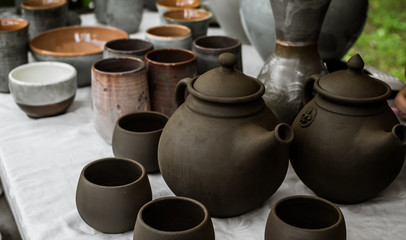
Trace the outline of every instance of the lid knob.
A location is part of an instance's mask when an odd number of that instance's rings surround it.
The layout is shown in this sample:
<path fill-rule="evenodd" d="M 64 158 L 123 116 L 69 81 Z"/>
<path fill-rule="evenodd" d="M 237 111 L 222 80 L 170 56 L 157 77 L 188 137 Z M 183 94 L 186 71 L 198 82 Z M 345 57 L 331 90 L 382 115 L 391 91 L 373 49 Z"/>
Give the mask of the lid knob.
<path fill-rule="evenodd" d="M 235 55 L 231 53 L 222 53 L 219 57 L 219 62 L 221 65 L 221 70 L 226 71 L 232 71 L 234 70 L 234 66 L 237 62 L 237 59 Z"/>
<path fill-rule="evenodd" d="M 364 66 L 364 62 L 360 55 L 358 54 L 354 54 L 347 62 L 347 67 L 352 70 L 354 71 L 361 72 L 363 70 Z"/>

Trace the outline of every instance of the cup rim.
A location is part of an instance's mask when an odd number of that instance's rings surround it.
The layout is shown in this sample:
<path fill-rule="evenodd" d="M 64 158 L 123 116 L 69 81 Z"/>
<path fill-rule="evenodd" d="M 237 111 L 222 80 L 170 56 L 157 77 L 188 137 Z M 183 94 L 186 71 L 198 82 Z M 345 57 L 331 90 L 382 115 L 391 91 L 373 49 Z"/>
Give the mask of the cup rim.
<path fill-rule="evenodd" d="M 24 19 L 14 18 L 2 18 L 4 19 L 0 19 L 0 22 L 7 21 L 7 22 L 10 21 L 16 22 L 18 24 L 13 24 L 11 25 L 16 26 L 15 28 L 8 30 L 1 30 L 0 28 L 0 33 L 6 33 L 15 32 L 25 28 L 28 28 L 29 24 L 29 22 L 28 21 Z M 3 25 L 2 23 L 1 25 Z"/>
<path fill-rule="evenodd" d="M 199 41 L 206 38 L 220 38 L 225 39 L 232 40 L 236 42 L 236 44 L 230 46 L 225 48 L 222 48 L 220 49 L 226 51 L 233 49 L 237 47 L 241 47 L 242 44 L 241 41 L 236 38 L 224 35 L 207 35 L 196 38 L 193 42 L 192 45 L 195 49 L 200 50 L 216 52 L 221 48 L 212 48 L 202 46 L 196 43 Z"/>
<path fill-rule="evenodd" d="M 344 217 L 342 212 L 339 207 L 334 204 L 326 199 L 315 196 L 305 195 L 292 195 L 294 196 L 289 196 L 281 199 L 276 202 L 273 206 L 271 212 L 279 222 L 283 224 L 285 226 L 289 226 L 287 227 L 295 229 L 299 229 L 302 231 L 315 232 L 326 231 L 332 229 L 338 228 L 342 223 L 344 221 Z M 336 212 L 338 216 L 338 217 L 337 221 L 329 226 L 322 228 L 311 229 L 307 228 L 303 228 L 292 225 L 282 220 L 276 212 L 276 208 L 281 204 L 292 199 L 295 200 L 302 199 L 306 199 L 324 203 L 325 204 L 333 208 Z"/>
<path fill-rule="evenodd" d="M 92 70 L 98 73 L 100 73 L 110 75 L 124 75 L 132 73 L 135 73 L 146 69 L 146 64 L 141 60 L 135 57 L 123 56 L 119 56 L 121 57 L 114 57 L 104 58 L 97 61 L 92 64 Z M 117 72 L 111 72 L 103 71 L 97 68 L 96 69 L 96 65 L 102 63 L 100 62 L 104 62 L 114 60 L 123 60 L 125 59 L 140 63 L 141 65 L 137 68 L 132 69 L 127 71 Z"/>
<path fill-rule="evenodd" d="M 153 44 L 150 42 L 146 40 L 137 38 L 120 38 L 122 39 L 117 39 L 111 40 L 105 43 L 104 49 L 111 52 L 118 53 L 141 53 L 146 50 L 152 50 L 153 48 Z M 108 46 L 115 43 L 119 43 L 117 42 L 139 42 L 145 44 L 145 47 L 143 48 L 135 49 L 121 50 L 113 48 L 110 46 Z"/>
<path fill-rule="evenodd" d="M 192 32 L 190 28 L 186 26 L 178 24 L 164 24 L 166 25 L 161 25 L 148 28 L 145 32 L 146 35 L 157 38 L 164 38 L 169 39 L 180 38 L 184 38 L 190 36 L 191 36 Z M 180 29 L 185 30 L 185 34 L 177 36 L 166 36 L 153 33 L 151 32 L 158 29 L 166 29 L 164 28 L 169 29 L 167 28 Z"/>
<path fill-rule="evenodd" d="M 48 86 L 57 85 L 64 82 L 68 82 L 72 80 L 77 78 L 77 72 L 76 68 L 69 64 L 68 63 L 52 61 L 41 61 L 39 62 L 33 62 L 24 64 L 17 67 L 11 70 L 8 75 L 8 79 L 14 83 L 23 86 L 34 86 L 32 87 L 41 86 Z M 51 67 L 56 66 L 70 70 L 70 74 L 66 76 L 62 79 L 59 81 L 47 83 L 35 82 L 28 82 L 17 79 L 14 75 L 17 72 L 22 70 L 23 69 L 24 69 L 34 68 L 38 66 L 46 66 Z"/>
<path fill-rule="evenodd" d="M 21 7 L 24 9 L 33 10 L 39 10 L 52 9 L 57 8 L 63 6 L 67 4 L 67 0 L 59 0 L 56 2 L 47 2 L 35 0 L 29 0 L 21 3 Z M 39 3 L 41 4 L 36 4 L 30 5 L 33 3 Z"/>
<path fill-rule="evenodd" d="M 106 157 L 108 158 L 103 158 L 92 161 L 84 166 L 80 174 L 80 177 L 85 183 L 98 188 L 109 189 L 119 189 L 126 188 L 132 185 L 136 184 L 146 177 L 146 171 L 142 164 L 141 164 L 135 160 L 119 157 Z M 107 161 L 124 161 L 129 163 L 134 164 L 141 170 L 141 175 L 135 180 L 129 183 L 121 185 L 111 186 L 107 186 L 94 183 L 88 180 L 85 176 L 85 171 L 91 166 L 98 163 L 102 162 L 106 162 Z"/>
<path fill-rule="evenodd" d="M 195 53 L 190 50 L 185 49 L 171 48 L 164 48 L 162 49 L 155 49 L 150 51 L 146 53 L 145 57 L 145 61 L 148 63 L 152 63 L 158 65 L 168 66 L 183 65 L 188 64 L 195 61 L 196 59 L 197 58 Z M 161 62 L 153 60 L 149 58 L 149 55 L 153 53 L 159 52 L 162 51 L 180 51 L 185 52 L 191 55 L 193 57 L 184 61 L 176 62 Z"/>
<path fill-rule="evenodd" d="M 212 17 L 212 13 L 211 12 L 204 9 L 187 8 L 187 9 L 170 10 L 164 13 L 163 16 L 166 19 L 174 21 L 186 23 L 191 22 L 200 22 L 208 20 Z M 179 18 L 168 16 L 169 15 L 175 13 L 182 12 L 186 12 L 184 11 L 202 12 L 208 13 L 208 16 L 201 18 L 193 19 L 189 19 Z"/>
<path fill-rule="evenodd" d="M 182 233 L 187 233 L 195 231 L 202 228 L 209 222 L 211 218 L 209 213 L 206 207 L 200 202 L 194 199 L 186 197 L 178 196 L 165 196 L 167 197 L 163 197 L 155 199 L 147 203 L 141 207 L 138 213 L 137 221 L 140 221 L 142 225 L 150 231 L 166 235 L 170 235 Z M 191 228 L 185 230 L 177 231 L 167 231 L 154 228 L 145 222 L 143 216 L 142 218 L 142 214 L 146 208 L 154 204 L 164 201 L 168 201 L 168 200 L 172 201 L 173 200 L 179 200 L 192 203 L 198 206 L 203 210 L 204 216 L 204 217 L 201 222 L 197 225 Z"/>
<path fill-rule="evenodd" d="M 150 131 L 140 132 L 132 131 L 125 129 L 120 125 L 120 121 L 125 118 L 136 115 L 143 115 L 150 114 L 154 116 L 158 116 L 163 118 L 166 119 L 166 123 L 168 120 L 168 116 L 163 113 L 155 111 L 143 111 L 141 112 L 135 112 L 126 114 L 120 117 L 119 118 L 116 122 L 116 127 L 122 131 L 127 133 L 141 135 L 146 135 L 162 131 L 164 127 L 158 129 Z"/>
<path fill-rule="evenodd" d="M 196 8 L 200 6 L 201 4 L 202 3 L 198 0 L 193 0 L 192 3 L 184 6 L 176 6 L 168 4 L 168 3 L 173 2 L 170 0 L 161 0 L 157 2 L 156 5 L 163 8 L 172 9 L 177 9 L 192 8 Z"/>

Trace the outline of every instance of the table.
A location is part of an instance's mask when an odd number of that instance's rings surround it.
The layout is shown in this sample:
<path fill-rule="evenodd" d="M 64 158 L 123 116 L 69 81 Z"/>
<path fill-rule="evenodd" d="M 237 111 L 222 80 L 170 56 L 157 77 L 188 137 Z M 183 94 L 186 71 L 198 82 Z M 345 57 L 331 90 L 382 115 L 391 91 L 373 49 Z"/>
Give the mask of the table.
<path fill-rule="evenodd" d="M 28 118 L 15 104 L 10 94 L 0 94 L 0 175 L 6 195 L 23 239 L 30 240 L 75 240 L 105 239 L 126 240 L 132 239 L 132 231 L 122 234 L 105 234 L 96 232 L 82 221 L 75 207 L 75 192 L 81 169 L 88 163 L 96 159 L 113 156 L 111 146 L 105 143 L 97 134 L 92 123 L 91 95 L 90 87 L 79 88 L 74 102 L 65 115 L 35 120 Z M 384 191 L 374 198 L 361 204 L 351 205 L 339 205 L 344 215 L 347 226 L 347 235 L 349 240 L 398 240 L 405 239 L 406 233 L 406 167 L 404 167 L 395 181 Z M 314 195 L 297 177 L 289 165 L 287 176 L 278 191 L 259 208 L 238 217 L 222 219 L 212 218 L 217 240 L 263 240 L 265 224 L 272 205 L 278 200 L 284 197 L 297 194 Z M 263 62 L 252 46 L 243 45 L 244 73 L 256 77 L 262 66 Z M 160 174 L 149 174 L 154 199 L 173 194 L 166 185 Z M 159 21 L 156 13 L 146 11 L 139 33 L 130 36 L 143 38 L 143 33 L 149 26 L 158 25 Z M 98 25 L 93 14 L 81 15 L 83 25 Z M 208 35 L 223 34 L 222 30 L 211 28 Z"/>

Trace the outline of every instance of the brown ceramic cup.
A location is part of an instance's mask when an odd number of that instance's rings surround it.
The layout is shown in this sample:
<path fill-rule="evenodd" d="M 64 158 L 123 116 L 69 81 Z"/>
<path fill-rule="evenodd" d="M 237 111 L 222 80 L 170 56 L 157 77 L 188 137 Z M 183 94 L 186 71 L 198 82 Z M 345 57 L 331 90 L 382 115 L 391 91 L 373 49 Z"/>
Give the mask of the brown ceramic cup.
<path fill-rule="evenodd" d="M 141 39 L 134 39 L 127 38 L 123 39 L 118 39 L 112 40 L 106 43 L 104 47 L 103 58 L 118 57 L 123 57 L 125 56 L 130 57 L 134 57 L 143 60 L 145 59 L 145 54 L 149 51 L 153 49 L 153 44 L 148 41 Z"/>
<path fill-rule="evenodd" d="M 139 211 L 134 229 L 133 240 L 164 240 L 168 239 L 185 240 L 215 240 L 215 235 L 211 219 L 206 207 L 198 201 L 189 198 L 181 197 L 166 197 L 162 198 L 156 199 L 144 205 Z"/>
<path fill-rule="evenodd" d="M 169 24 L 167 25 L 163 25 L 152 27 L 147 29 L 145 33 L 145 38 L 153 44 L 154 49 L 171 48 L 187 49 L 191 49 L 193 39 L 192 38 L 192 34 L 191 29 L 186 26 L 174 24 Z"/>
<path fill-rule="evenodd" d="M 76 194 L 76 204 L 78 212 L 82 219 L 90 226 L 96 230 L 106 233 L 120 233 L 132 230 L 134 226 L 139 209 L 146 203 L 152 199 L 152 193 L 148 177 L 143 166 L 135 161 L 129 159 L 113 158 L 104 158 L 92 162 L 86 165 L 81 172 L 78 183 Z"/>
<path fill-rule="evenodd" d="M 112 140 L 112 147 L 114 155 L 118 157 L 126 158 L 135 160 L 143 165 L 147 172 L 155 172 L 159 170 L 157 155 L 158 142 L 163 129 L 168 119 L 166 115 L 156 112 L 148 111 L 150 112 L 143 112 L 131 113 L 120 117 L 116 123 Z"/>
<path fill-rule="evenodd" d="M 242 65 L 242 54 L 241 43 L 238 39 L 227 36 L 203 36 L 194 40 L 192 46 L 192 51 L 196 54 L 197 58 L 197 62 L 198 74 L 202 74 L 212 69 L 220 66 L 218 59 L 219 55 L 226 52 L 233 53 L 237 58 L 237 62 L 235 68 L 241 71 L 243 70 Z"/>
<path fill-rule="evenodd" d="M 170 117 L 177 108 L 177 105 L 175 101 L 175 91 L 177 83 L 184 78 L 195 76 L 197 71 L 196 64 L 196 56 L 192 51 L 181 49 L 156 49 L 158 50 L 153 50 L 146 54 L 145 59 L 147 64 L 150 95 L 151 110 L 160 112 Z"/>
<path fill-rule="evenodd" d="M 119 117 L 129 113 L 141 111 L 147 111 L 150 109 L 149 100 L 149 94 L 146 68 L 144 63 L 141 59 L 126 57 L 120 57 L 118 58 L 108 58 L 100 60 L 94 63 L 92 67 L 92 91 L 93 119 L 94 125 L 98 133 L 107 143 L 111 144 L 114 127 Z"/>
<path fill-rule="evenodd" d="M 332 203 L 322 198 L 311 196 L 292 196 L 281 199 L 273 206 L 267 220 L 265 232 L 265 240 L 346 240 L 346 229 L 344 217 L 340 209 Z"/>
<path fill-rule="evenodd" d="M 25 19 L 30 22 L 29 33 L 29 38 L 31 39 L 41 33 L 54 28 L 63 27 L 68 25 L 68 5 L 67 0 L 51 0 L 47 1 L 39 0 L 29 0 L 25 1 L 21 4 L 22 8 L 22 14 Z"/>
<path fill-rule="evenodd" d="M 28 62 L 28 46 L 29 42 L 28 37 L 28 31 L 29 25 L 28 21 L 20 19 L 12 19 L 0 19 L 0 92 L 9 93 L 8 76 L 9 72 L 13 69 Z"/>

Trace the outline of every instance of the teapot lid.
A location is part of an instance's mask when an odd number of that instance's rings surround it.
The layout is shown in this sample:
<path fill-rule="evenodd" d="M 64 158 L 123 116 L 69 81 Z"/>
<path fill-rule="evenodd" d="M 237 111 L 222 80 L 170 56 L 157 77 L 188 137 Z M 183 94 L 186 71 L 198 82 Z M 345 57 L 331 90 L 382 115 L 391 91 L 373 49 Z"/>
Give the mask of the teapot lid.
<path fill-rule="evenodd" d="M 237 59 L 235 55 L 231 53 L 222 53 L 218 58 L 220 65 L 221 66 L 210 70 L 203 74 L 193 82 L 192 89 L 192 94 L 204 99 L 211 101 L 224 102 L 242 102 L 251 101 L 262 96 L 264 92 L 264 87 L 262 83 L 256 79 L 248 76 L 239 71 L 234 69 L 234 65 L 237 63 Z"/>
<path fill-rule="evenodd" d="M 361 102 L 375 102 L 385 100 L 390 96 L 391 92 L 389 85 L 382 81 L 372 77 L 363 72 L 364 62 L 360 55 L 356 54 L 347 61 L 347 69 L 328 74 L 320 78 L 316 83 L 314 89 L 323 96 L 334 99 L 352 103 Z"/>

